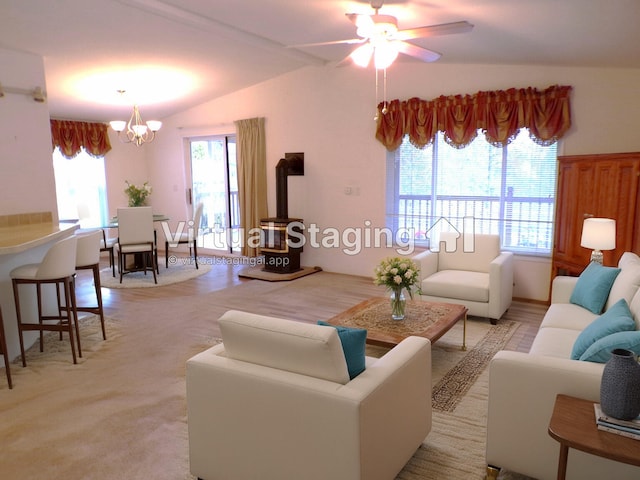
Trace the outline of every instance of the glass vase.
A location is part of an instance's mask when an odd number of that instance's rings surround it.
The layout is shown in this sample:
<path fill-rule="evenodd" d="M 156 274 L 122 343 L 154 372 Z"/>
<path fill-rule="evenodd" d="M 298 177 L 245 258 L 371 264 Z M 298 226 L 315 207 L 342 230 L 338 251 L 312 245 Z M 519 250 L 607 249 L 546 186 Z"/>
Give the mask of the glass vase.
<path fill-rule="evenodd" d="M 406 299 L 405 298 L 402 289 L 396 289 L 392 291 L 390 299 L 391 304 L 392 320 L 404 320 L 405 316 Z"/>

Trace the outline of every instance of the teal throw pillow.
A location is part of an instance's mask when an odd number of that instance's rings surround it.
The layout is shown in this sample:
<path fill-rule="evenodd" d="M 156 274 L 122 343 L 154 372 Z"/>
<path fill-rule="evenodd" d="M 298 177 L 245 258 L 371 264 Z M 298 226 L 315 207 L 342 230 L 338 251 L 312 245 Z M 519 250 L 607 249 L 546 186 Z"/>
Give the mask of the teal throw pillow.
<path fill-rule="evenodd" d="M 612 351 L 616 349 L 623 349 L 632 351 L 636 355 L 640 355 L 640 331 L 625 331 L 612 334 L 598 340 L 585 351 L 580 358 L 580 360 L 598 363 L 605 363 L 610 359 Z"/>
<path fill-rule="evenodd" d="M 588 348 L 599 339 L 620 331 L 630 331 L 635 330 L 636 325 L 625 299 L 621 299 L 605 312 L 591 323 L 580 333 L 573 346 L 571 358 L 575 360 L 579 359 Z"/>
<path fill-rule="evenodd" d="M 352 328 L 332 325 L 323 321 L 317 321 L 318 325 L 329 326 L 336 328 L 341 341 L 350 379 L 354 378 L 365 370 L 365 350 L 367 331 L 366 329 Z"/>
<path fill-rule="evenodd" d="M 601 314 L 610 292 L 612 285 L 620 271 L 620 268 L 609 267 L 605 267 L 596 262 L 591 262 L 581 274 L 578 280 L 570 298 L 570 303 L 581 306 L 596 314 Z"/>

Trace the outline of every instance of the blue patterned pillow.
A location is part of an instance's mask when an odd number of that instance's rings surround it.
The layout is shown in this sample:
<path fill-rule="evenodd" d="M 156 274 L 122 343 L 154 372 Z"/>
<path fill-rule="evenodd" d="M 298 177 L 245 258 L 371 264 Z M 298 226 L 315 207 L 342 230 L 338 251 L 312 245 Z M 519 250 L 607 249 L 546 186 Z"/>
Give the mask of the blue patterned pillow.
<path fill-rule="evenodd" d="M 610 267 L 605 267 L 596 262 L 591 262 L 581 274 L 578 280 L 570 298 L 570 303 L 579 305 L 598 315 L 601 314 L 610 292 L 612 286 L 621 269 Z"/>
<path fill-rule="evenodd" d="M 636 325 L 625 299 L 621 299 L 598 317 L 581 332 L 574 344 L 572 351 L 571 358 L 575 360 L 579 359 L 586 350 L 599 339 L 620 331 L 630 331 L 635 330 Z"/>
<path fill-rule="evenodd" d="M 367 329 L 352 328 L 341 326 L 335 326 L 323 321 L 318 321 L 317 325 L 330 326 L 336 328 L 341 341 L 344 353 L 350 379 L 354 378 L 365 370 L 365 354 Z"/>

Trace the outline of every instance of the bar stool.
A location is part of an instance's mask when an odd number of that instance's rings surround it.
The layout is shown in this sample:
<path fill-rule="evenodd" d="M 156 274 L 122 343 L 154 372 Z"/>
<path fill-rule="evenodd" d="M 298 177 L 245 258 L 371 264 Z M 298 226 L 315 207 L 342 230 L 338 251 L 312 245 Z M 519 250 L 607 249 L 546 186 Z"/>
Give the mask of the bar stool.
<path fill-rule="evenodd" d="M 54 244 L 47 252 L 41 263 L 24 265 L 14 269 L 9 273 L 12 280 L 22 362 L 23 367 L 26 367 L 23 331 L 31 331 L 36 330 L 40 332 L 40 351 L 43 352 L 43 332 L 48 331 L 69 332 L 73 361 L 74 365 L 77 362 L 73 331 L 74 323 L 78 345 L 78 356 L 82 357 L 75 302 L 74 281 L 76 258 L 77 237 L 71 236 Z M 38 318 L 38 323 L 22 323 L 19 295 L 19 286 L 24 284 L 32 284 L 36 285 Z M 58 315 L 43 315 L 42 294 L 41 289 L 43 284 L 53 284 L 56 289 Z M 60 286 L 63 286 L 64 304 L 61 300 Z M 57 320 L 56 324 L 44 323 L 51 320 Z"/>
<path fill-rule="evenodd" d="M 101 324 L 103 340 L 106 340 L 105 324 L 101 291 L 100 276 L 100 263 L 101 243 L 104 233 L 100 230 L 95 230 L 88 233 L 76 234 L 77 242 L 75 270 L 92 270 L 97 304 L 96 306 L 90 306 L 78 305 L 76 295 L 76 311 L 81 312 L 88 312 L 99 316 Z"/>
<path fill-rule="evenodd" d="M 5 369 L 7 379 L 8 383 L 9 389 L 12 389 L 12 382 L 10 369 L 10 365 L 6 343 L 2 313 L 0 308 L 0 350 L 2 351 L 4 359 Z"/>

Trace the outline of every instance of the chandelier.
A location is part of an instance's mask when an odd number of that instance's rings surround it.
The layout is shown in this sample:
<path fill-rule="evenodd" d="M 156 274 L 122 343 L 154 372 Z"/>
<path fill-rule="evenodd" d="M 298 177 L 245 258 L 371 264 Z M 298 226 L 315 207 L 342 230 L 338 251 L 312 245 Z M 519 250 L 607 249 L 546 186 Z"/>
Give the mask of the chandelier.
<path fill-rule="evenodd" d="M 121 120 L 117 120 L 109 122 L 114 131 L 118 132 L 118 138 L 124 143 L 134 143 L 137 147 L 145 143 L 149 143 L 153 141 L 155 137 L 155 133 L 161 128 L 162 122 L 154 120 L 143 122 L 137 105 L 134 105 L 132 114 L 128 122 Z M 126 92 L 123 90 L 117 90 L 122 95 Z"/>

